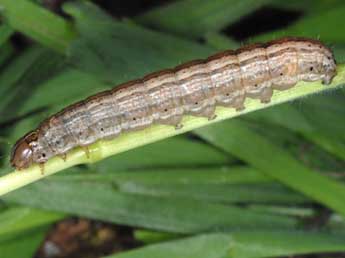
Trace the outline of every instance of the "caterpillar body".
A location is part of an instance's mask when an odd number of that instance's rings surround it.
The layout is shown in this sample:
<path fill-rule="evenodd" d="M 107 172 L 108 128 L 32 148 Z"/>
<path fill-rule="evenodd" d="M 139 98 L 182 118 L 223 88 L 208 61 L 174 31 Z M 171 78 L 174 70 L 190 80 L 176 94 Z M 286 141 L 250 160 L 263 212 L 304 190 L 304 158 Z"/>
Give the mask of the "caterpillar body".
<path fill-rule="evenodd" d="M 284 90 L 292 87 L 299 81 L 314 81 L 319 80 L 328 85 L 336 74 L 336 64 L 332 51 L 317 40 L 291 37 L 272 41 L 265 44 L 255 44 L 243 47 L 235 51 L 229 50 L 212 56 L 204 60 L 197 60 L 173 68 L 150 74 L 141 79 L 135 80 L 118 86 L 111 90 L 105 91 L 69 106 L 45 120 L 34 130 L 30 132 L 17 141 L 12 150 L 11 157 L 11 164 L 18 170 L 29 167 L 33 163 L 43 164 L 50 158 L 58 155 L 65 158 L 68 151 L 78 146 L 87 146 L 100 139 L 111 139 L 124 132 L 141 129 L 149 126 L 154 123 L 172 125 L 179 129 L 183 115 L 203 116 L 211 119 L 215 118 L 215 109 L 217 105 L 229 107 L 239 110 L 244 109 L 244 102 L 246 97 L 259 99 L 264 103 L 269 102 L 274 90 Z"/>

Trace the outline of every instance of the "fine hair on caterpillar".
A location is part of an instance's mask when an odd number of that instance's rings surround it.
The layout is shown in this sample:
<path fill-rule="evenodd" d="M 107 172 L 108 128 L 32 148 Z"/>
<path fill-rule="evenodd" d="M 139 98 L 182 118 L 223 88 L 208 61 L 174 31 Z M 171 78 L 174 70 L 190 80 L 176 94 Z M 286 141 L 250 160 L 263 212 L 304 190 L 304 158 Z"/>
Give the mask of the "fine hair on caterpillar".
<path fill-rule="evenodd" d="M 189 115 L 206 117 L 211 120 L 215 118 L 215 106 L 223 106 L 240 110 L 245 108 L 244 103 L 246 98 L 258 99 L 263 103 L 269 103 L 274 90 L 285 90 L 290 88 L 300 81 L 316 81 L 321 80 L 323 84 L 330 84 L 336 73 L 336 64 L 332 51 L 318 40 L 292 37 L 276 40 L 263 44 L 255 44 L 243 47 L 235 51 L 229 50 L 212 56 L 204 60 L 196 60 L 173 68 L 150 74 L 141 79 L 128 82 L 118 86 L 113 89 L 99 93 L 86 99 L 67 107 L 43 121 L 36 129 L 30 132 L 17 141 L 12 150 L 11 157 L 11 164 L 17 169 L 24 169 L 35 163 L 43 165 L 50 157 L 59 156 L 66 160 L 66 153 L 73 148 L 80 146 L 87 152 L 87 146 L 101 139 L 112 139 L 124 132 L 143 129 L 153 124 L 162 124 L 175 126 L 177 130 L 182 127 L 181 122 L 184 115 Z"/>

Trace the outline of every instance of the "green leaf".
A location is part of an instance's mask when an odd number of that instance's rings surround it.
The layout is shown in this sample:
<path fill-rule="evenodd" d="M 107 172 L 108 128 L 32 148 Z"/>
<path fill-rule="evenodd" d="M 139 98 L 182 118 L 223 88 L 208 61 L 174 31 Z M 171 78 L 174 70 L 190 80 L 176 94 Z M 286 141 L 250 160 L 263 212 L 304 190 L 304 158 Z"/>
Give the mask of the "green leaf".
<path fill-rule="evenodd" d="M 137 240 L 146 244 L 150 244 L 154 243 L 161 242 L 169 240 L 177 239 L 182 235 L 178 234 L 171 233 L 152 231 L 140 229 L 138 229 L 134 231 L 134 236 Z"/>
<path fill-rule="evenodd" d="M 345 186 L 336 181 L 321 175 L 316 172 L 309 169 L 301 164 L 288 153 L 249 128 L 247 124 L 237 120 L 197 130 L 197 134 L 204 139 L 245 161 L 254 167 L 294 189 L 327 206 L 344 215 L 345 213 Z"/>
<path fill-rule="evenodd" d="M 313 134 L 309 136 L 312 140 L 321 146 L 335 156 L 345 161 L 345 140 L 342 140 L 336 137 L 332 137 L 327 135 L 319 134 Z"/>
<path fill-rule="evenodd" d="M 173 258 L 190 258 L 194 257 L 203 258 L 243 258 L 287 256 L 299 254 L 305 254 L 321 252 L 335 252 L 345 250 L 345 245 L 343 240 L 344 234 L 328 234 L 316 232 L 310 233 L 296 231 L 286 232 L 271 232 L 259 231 L 257 232 L 245 232 L 229 234 L 208 234 L 195 236 L 159 244 L 155 244 L 132 251 L 127 252 L 116 255 L 108 256 L 106 258 L 143 258 L 147 257 L 154 258 L 162 257 Z"/>
<path fill-rule="evenodd" d="M 236 49 L 240 47 L 240 45 L 235 41 L 227 36 L 220 33 L 207 33 L 205 39 L 208 45 L 209 45 L 220 51 L 222 50 L 224 51 L 230 49 Z"/>
<path fill-rule="evenodd" d="M 3 97 L 0 106 L 1 122 L 15 118 L 18 113 L 25 103 L 35 91 L 39 84 L 47 80 L 52 76 L 63 70 L 62 62 L 62 58 L 51 52 L 41 48 L 35 47 L 30 49 L 29 49 L 17 58 L 12 61 L 9 65 L 7 65 L 0 75 L 0 93 Z M 36 103 L 36 107 L 40 105 Z M 33 110 L 25 110 L 27 112 Z"/>
<path fill-rule="evenodd" d="M 75 214 L 81 216 L 122 224 L 177 233 L 192 233 L 206 231 L 235 230 L 259 228 L 263 229 L 284 228 L 291 228 L 298 224 L 295 219 L 287 217 L 251 211 L 233 206 L 208 203 L 187 198 L 181 199 L 177 198 L 159 197 L 152 197 L 134 194 L 129 194 L 121 193 L 112 188 L 110 184 L 85 182 L 81 181 L 77 182 L 63 182 L 51 180 L 47 180 L 44 182 L 35 184 L 4 196 L 4 200 L 44 209 Z"/>
<path fill-rule="evenodd" d="M 294 206 L 282 206 L 277 204 L 271 205 L 273 204 L 251 204 L 247 207 L 252 210 L 261 212 L 265 212 L 275 214 L 285 215 L 298 217 L 304 219 L 308 220 L 312 217 L 315 217 L 315 210 L 311 207 L 312 208 L 307 208 L 299 206 L 298 207 Z"/>
<path fill-rule="evenodd" d="M 239 185 L 195 185 L 197 184 L 189 185 L 180 185 L 176 184 L 162 185 L 154 185 L 146 184 L 144 185 L 129 183 L 118 185 L 118 189 L 122 192 L 151 196 L 171 197 L 182 198 L 187 198 L 212 202 L 229 203 L 246 203 L 250 202 L 257 203 L 269 203 L 292 204 L 304 203 L 308 200 L 305 197 L 293 192 L 289 191 L 283 187 L 277 184 L 261 184 Z"/>
<path fill-rule="evenodd" d="M 33 209 L 26 207 L 11 207 L 0 212 L 0 251 L 1 257 L 21 258 L 26 257 L 32 257 L 46 234 L 47 230 L 47 226 L 56 221 L 63 218 L 65 216 L 60 214 Z"/>
<path fill-rule="evenodd" d="M 311 125 L 316 128 L 317 132 L 323 133 L 325 135 L 331 137 L 339 138 L 345 141 L 345 137 L 344 133 L 345 129 L 345 120 L 342 118 L 345 112 L 345 107 L 344 103 L 345 99 L 345 94 L 338 90 L 337 94 L 328 95 L 321 96 L 317 96 L 305 102 L 303 106 L 300 111 Z M 316 110 L 317 114 L 313 116 L 313 114 Z M 324 122 L 327 121 L 327 123 Z"/>
<path fill-rule="evenodd" d="M 335 7 L 340 7 L 345 4 L 343 0 L 302 0 L 304 1 L 296 0 L 290 0 L 288 1 L 276 1 L 272 2 L 272 5 L 276 7 L 298 11 L 312 12 L 316 13 L 318 12 L 322 12 L 328 9 L 331 9 Z"/>
<path fill-rule="evenodd" d="M 199 184 L 203 185 L 222 184 L 239 184 L 262 183 L 272 182 L 272 179 L 264 175 L 257 170 L 247 166 L 206 166 L 205 164 L 199 168 L 180 167 L 178 168 L 163 168 L 159 167 L 149 168 L 141 168 L 134 171 L 133 170 L 127 171 L 113 171 L 109 169 L 108 171 L 96 170 L 95 172 L 92 167 L 86 175 L 86 170 L 76 169 L 77 168 L 69 169 L 69 173 L 63 173 L 54 178 L 55 180 L 74 181 L 82 180 L 87 181 L 109 182 L 110 181 L 117 185 L 125 183 L 141 184 L 164 185 L 177 184 L 188 185 Z M 120 154 L 124 159 L 131 158 L 129 154 L 134 151 L 130 151 L 125 154 Z M 102 168 L 102 163 L 97 164 L 97 168 Z M 154 164 L 161 164 L 158 160 Z M 171 142 L 169 139 L 165 142 Z M 153 145 L 157 145 L 160 143 L 156 143 Z M 195 156 L 196 160 L 199 158 Z M 148 146 L 148 152 L 150 149 Z"/>
<path fill-rule="evenodd" d="M 202 235 L 188 238 L 180 240 L 171 241 L 166 243 L 153 245 L 136 250 L 123 253 L 116 255 L 107 256 L 107 258 L 159 258 L 163 257 L 170 258 L 190 258 L 194 257 L 203 258 L 223 258 L 228 254 L 231 241 L 231 236 L 223 234 L 209 234 L 207 235 Z"/>
<path fill-rule="evenodd" d="M 29 208 L 25 207 L 14 207 L 6 210 L 0 213 L 0 237 L 4 237 L 7 234 L 15 234 L 31 229 L 47 225 L 58 220 L 63 218 L 63 215 L 51 212 L 46 212 L 39 210 Z"/>
<path fill-rule="evenodd" d="M 115 172 L 116 176 L 118 171 L 131 169 L 160 168 L 166 168 L 197 167 L 230 164 L 236 160 L 230 156 L 229 156 L 207 144 L 196 141 L 183 136 L 180 136 L 157 142 L 153 144 L 137 148 L 129 152 L 125 152 L 103 162 L 92 165 L 91 168 L 92 168 L 100 172 L 110 173 Z M 163 150 L 170 150 L 168 151 L 161 151 Z"/>
<path fill-rule="evenodd" d="M 340 216 L 337 214 L 333 214 L 329 219 L 329 221 L 326 226 L 325 228 L 333 232 L 337 232 L 341 233 L 345 231 L 345 217 L 341 216 Z"/>
<path fill-rule="evenodd" d="M 96 80 L 91 76 L 77 70 L 64 66 L 64 62 L 59 58 L 57 58 L 56 62 L 49 67 L 46 63 L 44 67 L 39 64 L 32 64 L 30 76 L 35 80 L 42 78 L 39 72 L 47 69 L 53 73 L 45 80 L 36 82 L 37 83 L 30 87 L 36 87 L 38 90 L 32 90 L 29 96 L 22 105 L 19 110 L 19 115 L 25 114 L 34 110 L 45 108 L 45 113 L 44 117 L 47 117 L 48 115 L 58 111 L 70 104 L 88 96 L 91 94 L 107 89 L 107 86 Z M 28 84 L 31 81 L 26 80 Z M 47 55 L 43 58 L 47 59 Z M 21 84 L 20 87 L 24 87 Z"/>
<path fill-rule="evenodd" d="M 12 28 L 5 24 L 1 24 L 0 27 L 0 46 L 4 45 L 13 34 L 14 32 Z"/>
<path fill-rule="evenodd" d="M 287 256 L 299 254 L 306 254 L 324 252 L 337 252 L 345 250 L 344 235 L 342 234 L 330 234 L 318 232 L 304 232 L 293 231 L 289 232 L 241 232 L 234 234 L 234 241 L 232 245 L 232 249 L 230 251 L 230 257 L 246 258 Z"/>
<path fill-rule="evenodd" d="M 35 254 L 39 246 L 43 240 L 47 232 L 47 228 L 40 228 L 36 229 L 17 234 L 12 234 L 5 238 L 0 238 L 0 251 L 1 257 L 8 258 L 6 257 L 14 258 L 33 257 Z"/>
<path fill-rule="evenodd" d="M 159 7 L 142 14 L 136 18 L 138 22 L 148 26 L 183 35 L 187 37 L 200 37 L 209 32 L 213 32 L 218 31 L 230 24 L 235 22 L 244 16 L 252 12 L 265 4 L 273 1 L 271 0 L 223 0 L 213 1 L 191 0 L 186 0 L 182 1 L 176 1 L 170 4 Z"/>
<path fill-rule="evenodd" d="M 345 143 L 343 131 L 345 130 L 345 125 L 342 118 L 345 111 L 342 104 L 344 100 L 344 97 L 341 91 L 336 91 L 337 95 L 330 95 L 316 96 L 312 98 L 300 101 L 303 104 L 298 107 L 290 105 L 283 105 L 248 115 L 249 119 L 254 119 L 256 122 L 265 121 L 283 126 L 302 135 L 307 139 L 316 144 L 341 159 L 345 160 Z M 324 123 L 325 119 L 329 122 Z"/>
<path fill-rule="evenodd" d="M 13 46 L 10 42 L 5 42 L 4 44 L 0 46 L 0 68 L 3 69 L 3 68 L 7 63 L 8 60 L 9 62 L 10 57 L 14 56 L 15 50 Z"/>
<path fill-rule="evenodd" d="M 318 38 L 324 42 L 340 42 L 345 43 L 345 37 L 343 33 L 339 33 L 339 21 L 343 19 L 343 17 L 345 10 L 345 5 L 340 6 L 332 9 L 327 9 L 320 13 L 311 13 L 306 17 L 298 21 L 294 24 L 288 27 L 283 29 L 254 37 L 254 41 L 265 41 L 271 39 L 289 35 L 290 36 L 301 36 L 313 38 Z"/>
<path fill-rule="evenodd" d="M 32 2 L 25 0 L 0 0 L 0 6 L 2 9 L 2 16 L 4 16 L 9 25 L 14 29 L 36 40 L 44 45 L 53 49 L 61 53 L 63 53 L 74 37 L 75 39 L 75 33 L 72 28 L 71 24 L 66 21 L 62 18 L 54 14 Z"/>
<path fill-rule="evenodd" d="M 170 67 L 192 59 L 205 57 L 214 51 L 212 48 L 166 34 L 156 32 L 140 27 L 136 25 L 117 21 L 112 19 L 90 3 L 81 4 L 71 3 L 64 7 L 66 12 L 75 17 L 75 25 L 78 30 L 80 37 L 72 43 L 68 51 L 69 61 L 78 67 L 78 68 L 91 73 L 106 82 L 117 83 L 136 78 L 159 69 Z"/>

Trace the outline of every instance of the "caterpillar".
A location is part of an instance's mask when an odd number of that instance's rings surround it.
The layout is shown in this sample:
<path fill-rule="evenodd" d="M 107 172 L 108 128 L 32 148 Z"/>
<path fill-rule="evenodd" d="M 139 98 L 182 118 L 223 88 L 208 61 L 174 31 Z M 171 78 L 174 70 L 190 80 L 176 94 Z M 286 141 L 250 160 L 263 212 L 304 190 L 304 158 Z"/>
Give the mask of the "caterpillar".
<path fill-rule="evenodd" d="M 181 123 L 182 117 L 186 114 L 205 117 L 211 120 L 215 118 L 215 109 L 217 105 L 234 108 L 238 111 L 244 109 L 244 102 L 247 97 L 257 99 L 264 103 L 269 103 L 274 90 L 285 90 L 291 88 L 299 81 L 314 81 L 321 80 L 323 84 L 329 84 L 336 73 L 336 64 L 332 51 L 319 41 L 311 39 L 286 37 L 263 44 L 254 44 L 242 47 L 234 51 L 230 50 L 211 56 L 204 60 L 196 60 L 178 66 L 172 69 L 168 69 L 147 75 L 141 79 L 128 82 L 106 91 L 97 94 L 67 107 L 43 121 L 36 129 L 28 133 L 17 141 L 12 150 L 10 161 L 12 166 L 19 170 L 26 168 L 35 163 L 43 165 L 49 158 L 58 155 L 65 159 L 68 151 L 78 146 L 83 146 L 87 153 L 87 146 L 100 139 L 111 139 L 124 132 L 141 129 L 154 124 L 163 124 L 175 126 L 177 130 L 182 127 Z"/>

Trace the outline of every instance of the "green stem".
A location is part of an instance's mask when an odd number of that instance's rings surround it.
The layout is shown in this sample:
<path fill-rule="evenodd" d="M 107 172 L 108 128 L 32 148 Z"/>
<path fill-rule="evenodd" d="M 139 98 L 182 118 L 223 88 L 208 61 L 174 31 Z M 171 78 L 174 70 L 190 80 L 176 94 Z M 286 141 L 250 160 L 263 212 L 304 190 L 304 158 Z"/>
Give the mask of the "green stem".
<path fill-rule="evenodd" d="M 112 140 L 101 140 L 89 146 L 89 158 L 83 149 L 77 148 L 67 153 L 67 160 L 65 161 L 59 157 L 55 157 L 49 160 L 44 166 L 44 174 L 38 165 L 34 165 L 27 169 L 20 171 L 15 171 L 0 178 L 0 196 L 23 186 L 60 171 L 78 164 L 87 163 L 93 163 L 113 155 L 150 143 L 179 134 L 217 122 L 227 119 L 242 115 L 246 113 L 251 112 L 310 95 L 333 89 L 345 84 L 345 65 L 338 65 L 338 74 L 334 79 L 331 85 L 325 86 L 318 82 L 299 82 L 296 86 L 289 90 L 283 91 L 275 91 L 270 104 L 262 104 L 259 100 L 247 99 L 245 103 L 246 109 L 240 112 L 238 112 L 231 108 L 217 107 L 216 113 L 218 118 L 209 122 L 206 118 L 185 116 L 182 122 L 184 126 L 178 130 L 171 126 L 161 125 L 154 125 L 146 129 L 134 132 L 125 133 Z"/>

